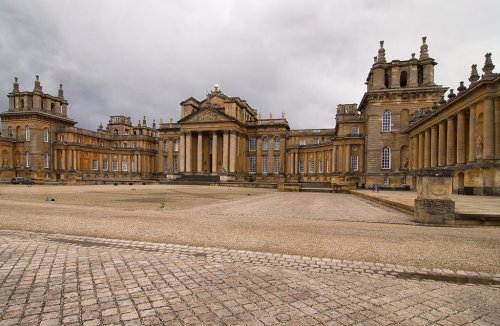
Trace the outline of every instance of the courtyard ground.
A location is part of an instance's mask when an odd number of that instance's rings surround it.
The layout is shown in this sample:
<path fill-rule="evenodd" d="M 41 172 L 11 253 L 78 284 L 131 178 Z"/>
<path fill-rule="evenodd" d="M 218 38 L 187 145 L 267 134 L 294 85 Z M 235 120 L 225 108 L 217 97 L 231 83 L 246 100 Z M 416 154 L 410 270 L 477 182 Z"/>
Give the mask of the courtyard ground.
<path fill-rule="evenodd" d="M 384 325 L 396 324 L 481 325 L 498 325 L 500 321 L 500 227 L 425 227 L 414 224 L 410 215 L 353 195 L 310 193 L 279 193 L 274 190 L 191 186 L 146 185 L 142 186 L 21 186 L 1 185 L 0 190 L 0 325 L 188 325 L 192 324 L 299 325 L 331 324 Z"/>

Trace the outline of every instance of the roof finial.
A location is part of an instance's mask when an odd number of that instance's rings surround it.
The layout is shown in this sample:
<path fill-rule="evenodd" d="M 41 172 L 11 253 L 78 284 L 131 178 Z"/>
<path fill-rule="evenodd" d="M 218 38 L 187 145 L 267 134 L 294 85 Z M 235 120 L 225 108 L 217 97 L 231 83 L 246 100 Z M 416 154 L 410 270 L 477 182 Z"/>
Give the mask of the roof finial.
<path fill-rule="evenodd" d="M 215 84 L 214 85 L 214 90 L 215 92 L 219 92 L 219 84 L 217 83 Z"/>
<path fill-rule="evenodd" d="M 34 85 L 35 85 L 34 88 L 34 92 L 40 92 L 42 91 L 42 87 L 39 80 L 39 75 L 36 75 L 36 79 Z"/>
<path fill-rule="evenodd" d="M 144 115 L 143 118 L 143 126 L 146 127 L 147 125 L 146 121 L 146 117 Z"/>
<path fill-rule="evenodd" d="M 458 95 L 460 95 L 467 89 L 464 85 L 464 82 L 462 81 L 460 81 L 460 85 L 457 89 L 458 93 Z"/>
<path fill-rule="evenodd" d="M 59 84 L 58 96 L 60 99 L 64 99 L 64 97 L 63 84 Z"/>
<path fill-rule="evenodd" d="M 16 77 L 14 78 L 13 89 L 13 93 L 19 93 L 19 88 L 18 77 Z"/>
<path fill-rule="evenodd" d="M 378 51 L 378 55 L 377 60 L 378 63 L 385 63 L 386 61 L 385 54 L 385 50 L 383 46 L 384 45 L 384 41 L 382 39 L 380 42 L 380 47 Z"/>
<path fill-rule="evenodd" d="M 484 71 L 484 76 L 482 77 L 488 77 L 493 75 L 493 70 L 495 67 L 495 65 L 493 65 L 491 57 L 492 54 L 490 53 L 486 53 L 485 56 L 485 63 L 483 68 L 482 69 L 483 73 Z"/>
<path fill-rule="evenodd" d="M 425 36 L 423 37 L 422 38 L 422 44 L 420 48 L 420 57 L 419 59 L 421 60 L 429 58 L 428 51 L 428 44 L 427 46 L 426 41 L 427 37 Z"/>
<path fill-rule="evenodd" d="M 471 73 L 469 79 L 470 83 L 473 84 L 477 82 L 480 78 L 480 76 L 478 74 L 477 68 L 477 64 L 473 64 L 471 67 Z"/>

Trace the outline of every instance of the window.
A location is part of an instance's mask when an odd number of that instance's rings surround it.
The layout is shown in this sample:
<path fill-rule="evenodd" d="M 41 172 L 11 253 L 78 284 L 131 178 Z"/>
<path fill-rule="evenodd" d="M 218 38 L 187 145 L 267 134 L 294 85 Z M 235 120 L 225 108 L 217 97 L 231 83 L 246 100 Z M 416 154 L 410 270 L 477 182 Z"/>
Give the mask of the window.
<path fill-rule="evenodd" d="M 168 158 L 169 157 L 165 156 L 163 158 L 163 165 L 164 169 L 163 170 L 164 172 L 168 172 L 169 170 L 168 162 Z"/>
<path fill-rule="evenodd" d="M 306 140 L 304 139 L 300 140 L 299 141 L 299 145 L 304 146 L 302 145 L 306 145 Z"/>
<path fill-rule="evenodd" d="M 401 183 L 402 185 L 406 185 L 407 183 L 406 175 L 403 175 L 401 178 Z"/>
<path fill-rule="evenodd" d="M 309 174 L 313 174 L 314 173 L 315 163 L 313 160 L 310 160 L 309 163 Z"/>
<path fill-rule="evenodd" d="M 173 159 L 173 164 L 174 172 L 177 173 L 178 171 L 178 160 L 177 156 L 174 156 Z"/>
<path fill-rule="evenodd" d="M 263 156 L 261 162 L 262 160 L 262 172 L 263 174 L 267 174 L 268 170 L 267 169 L 268 162 L 268 158 L 267 156 Z"/>
<path fill-rule="evenodd" d="M 299 161 L 299 174 L 304 174 L 304 161 Z"/>
<path fill-rule="evenodd" d="M 390 180 L 388 176 L 385 176 L 384 179 L 384 185 L 390 185 Z"/>
<path fill-rule="evenodd" d="M 29 126 L 25 126 L 25 139 L 26 141 L 30 141 L 30 130 Z"/>
<path fill-rule="evenodd" d="M 252 155 L 253 156 L 249 156 L 249 173 L 256 173 L 256 157 Z"/>
<path fill-rule="evenodd" d="M 359 128 L 357 127 L 352 127 L 351 130 L 351 134 L 354 135 L 359 135 Z"/>
<path fill-rule="evenodd" d="M 328 160 L 326 160 L 326 173 L 330 173 L 330 161 Z"/>
<path fill-rule="evenodd" d="M 44 168 L 49 168 L 49 153 L 45 152 L 44 155 Z"/>
<path fill-rule="evenodd" d="M 118 143 L 114 143 L 113 146 L 115 148 L 119 147 L 118 146 Z"/>
<path fill-rule="evenodd" d="M 43 131 L 43 142 L 47 143 L 48 141 L 49 143 L 49 132 L 48 128 L 44 128 Z"/>
<path fill-rule="evenodd" d="M 8 137 L 11 138 L 13 137 L 13 130 L 12 126 L 9 126 L 8 129 Z"/>
<path fill-rule="evenodd" d="M 351 170 L 354 171 L 358 171 L 358 156 L 351 156 Z"/>
<path fill-rule="evenodd" d="M 81 142 L 81 137 L 77 137 L 77 143 L 80 144 Z"/>
<path fill-rule="evenodd" d="M 108 171 L 108 161 L 106 160 L 105 159 L 102 163 L 102 170 L 104 171 Z"/>
<path fill-rule="evenodd" d="M 390 169 L 391 164 L 391 154 L 390 149 L 389 147 L 385 147 L 382 149 L 381 164 L 381 168 L 384 169 Z"/>
<path fill-rule="evenodd" d="M 100 143 L 100 147 L 104 147 L 104 142 L 101 141 Z"/>
<path fill-rule="evenodd" d="M 278 174 L 279 173 L 280 165 L 280 157 L 279 155 L 275 155 L 274 158 L 274 166 L 273 170 L 274 174 Z"/>
<path fill-rule="evenodd" d="M 179 150 L 179 143 L 177 139 L 176 139 L 173 144 L 174 150 L 174 152 L 178 152 Z"/>
<path fill-rule="evenodd" d="M 117 170 L 118 172 L 118 162 L 117 160 L 113 160 L 112 163 L 112 171 L 116 172 Z"/>
<path fill-rule="evenodd" d="M 250 137 L 249 140 L 249 151 L 255 151 L 256 149 L 256 138 L 254 137 Z"/>
<path fill-rule="evenodd" d="M 28 168 L 32 167 L 31 166 L 31 162 L 30 153 L 28 150 L 25 154 L 25 161 L 26 159 L 25 166 Z"/>
<path fill-rule="evenodd" d="M 60 142 L 63 143 L 64 141 L 64 135 L 60 135 Z"/>
<path fill-rule="evenodd" d="M 164 140 L 164 151 L 167 152 L 169 151 L 168 141 L 166 140 Z"/>
<path fill-rule="evenodd" d="M 318 138 L 314 138 L 313 140 L 313 144 L 317 145 L 318 143 L 319 145 L 320 141 Z"/>
<path fill-rule="evenodd" d="M 262 150 L 267 151 L 269 148 L 269 141 L 267 137 L 264 137 L 262 140 Z"/>
<path fill-rule="evenodd" d="M 276 137 L 275 139 L 274 137 L 274 150 L 280 150 L 280 138 Z"/>
<path fill-rule="evenodd" d="M 324 161 L 320 160 L 318 162 L 318 173 L 323 173 L 323 162 Z"/>
<path fill-rule="evenodd" d="M 93 160 L 92 165 L 93 172 L 94 171 L 98 171 L 98 160 Z"/>
<path fill-rule="evenodd" d="M 406 71 L 402 71 L 400 74 L 400 87 L 407 87 L 407 77 L 408 75 Z"/>
<path fill-rule="evenodd" d="M 386 109 L 383 113 L 382 120 L 382 130 L 383 132 L 387 131 L 391 131 L 391 111 L 387 110 Z"/>
<path fill-rule="evenodd" d="M 128 161 L 127 163 L 126 158 L 124 158 L 121 163 L 122 163 L 122 169 L 120 169 L 124 172 L 127 172 L 128 170 Z"/>

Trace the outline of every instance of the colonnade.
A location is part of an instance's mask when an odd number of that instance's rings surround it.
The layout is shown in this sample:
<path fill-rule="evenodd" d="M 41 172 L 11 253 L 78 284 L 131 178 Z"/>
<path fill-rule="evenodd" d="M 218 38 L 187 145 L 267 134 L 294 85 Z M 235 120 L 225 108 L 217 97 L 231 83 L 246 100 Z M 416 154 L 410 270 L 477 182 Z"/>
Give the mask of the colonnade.
<path fill-rule="evenodd" d="M 411 165 L 412 169 L 419 169 L 461 165 L 475 162 L 480 159 L 485 160 L 500 159 L 500 100 L 488 97 L 482 103 L 482 113 L 478 114 L 478 107 L 477 103 L 461 110 L 412 136 L 411 140 L 412 150 L 412 160 Z"/>
<path fill-rule="evenodd" d="M 193 155 L 194 151 L 193 141 L 194 135 L 193 131 L 181 132 L 179 143 L 179 173 L 204 173 L 203 166 L 203 145 L 205 136 L 211 138 L 211 174 L 230 173 L 235 173 L 237 169 L 236 167 L 238 159 L 237 157 L 238 145 L 242 136 L 235 131 L 222 131 L 222 164 L 221 169 L 218 168 L 219 140 L 219 131 L 203 132 L 197 132 L 196 151 L 196 156 Z"/>
<path fill-rule="evenodd" d="M 309 162 L 314 160 L 314 173 L 345 173 L 353 170 L 351 166 L 351 156 L 358 156 L 358 167 L 357 171 L 361 171 L 362 158 L 361 154 L 363 151 L 363 144 L 357 144 L 358 149 L 356 153 L 352 152 L 351 149 L 352 144 L 338 144 L 331 146 L 328 150 L 320 151 L 308 151 L 300 152 L 297 150 L 291 150 L 288 154 L 288 173 L 292 175 L 302 174 L 299 167 L 300 157 L 301 153 L 306 157 L 303 159 L 304 169 L 303 174 L 309 174 Z M 323 167 L 322 172 L 318 172 L 318 161 L 319 163 L 318 154 L 320 152 L 324 154 L 322 155 Z M 308 157 L 312 154 L 313 158 Z"/>

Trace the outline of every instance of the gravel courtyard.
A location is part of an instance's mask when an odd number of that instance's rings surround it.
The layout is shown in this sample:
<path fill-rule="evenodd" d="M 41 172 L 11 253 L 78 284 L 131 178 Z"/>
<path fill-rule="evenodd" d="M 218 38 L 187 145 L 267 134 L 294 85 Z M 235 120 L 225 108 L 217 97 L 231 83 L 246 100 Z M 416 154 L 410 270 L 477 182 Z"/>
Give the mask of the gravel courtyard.
<path fill-rule="evenodd" d="M 500 233 L 498 227 L 425 227 L 413 225 L 411 216 L 351 195 L 311 193 L 279 193 L 274 190 L 218 187 L 155 185 L 45 186 L 22 186 L 0 185 L 0 229 L 29 231 L 178 244 L 193 246 L 224 248 L 390 264 L 398 264 L 423 268 L 438 268 L 493 273 L 500 273 Z"/>

